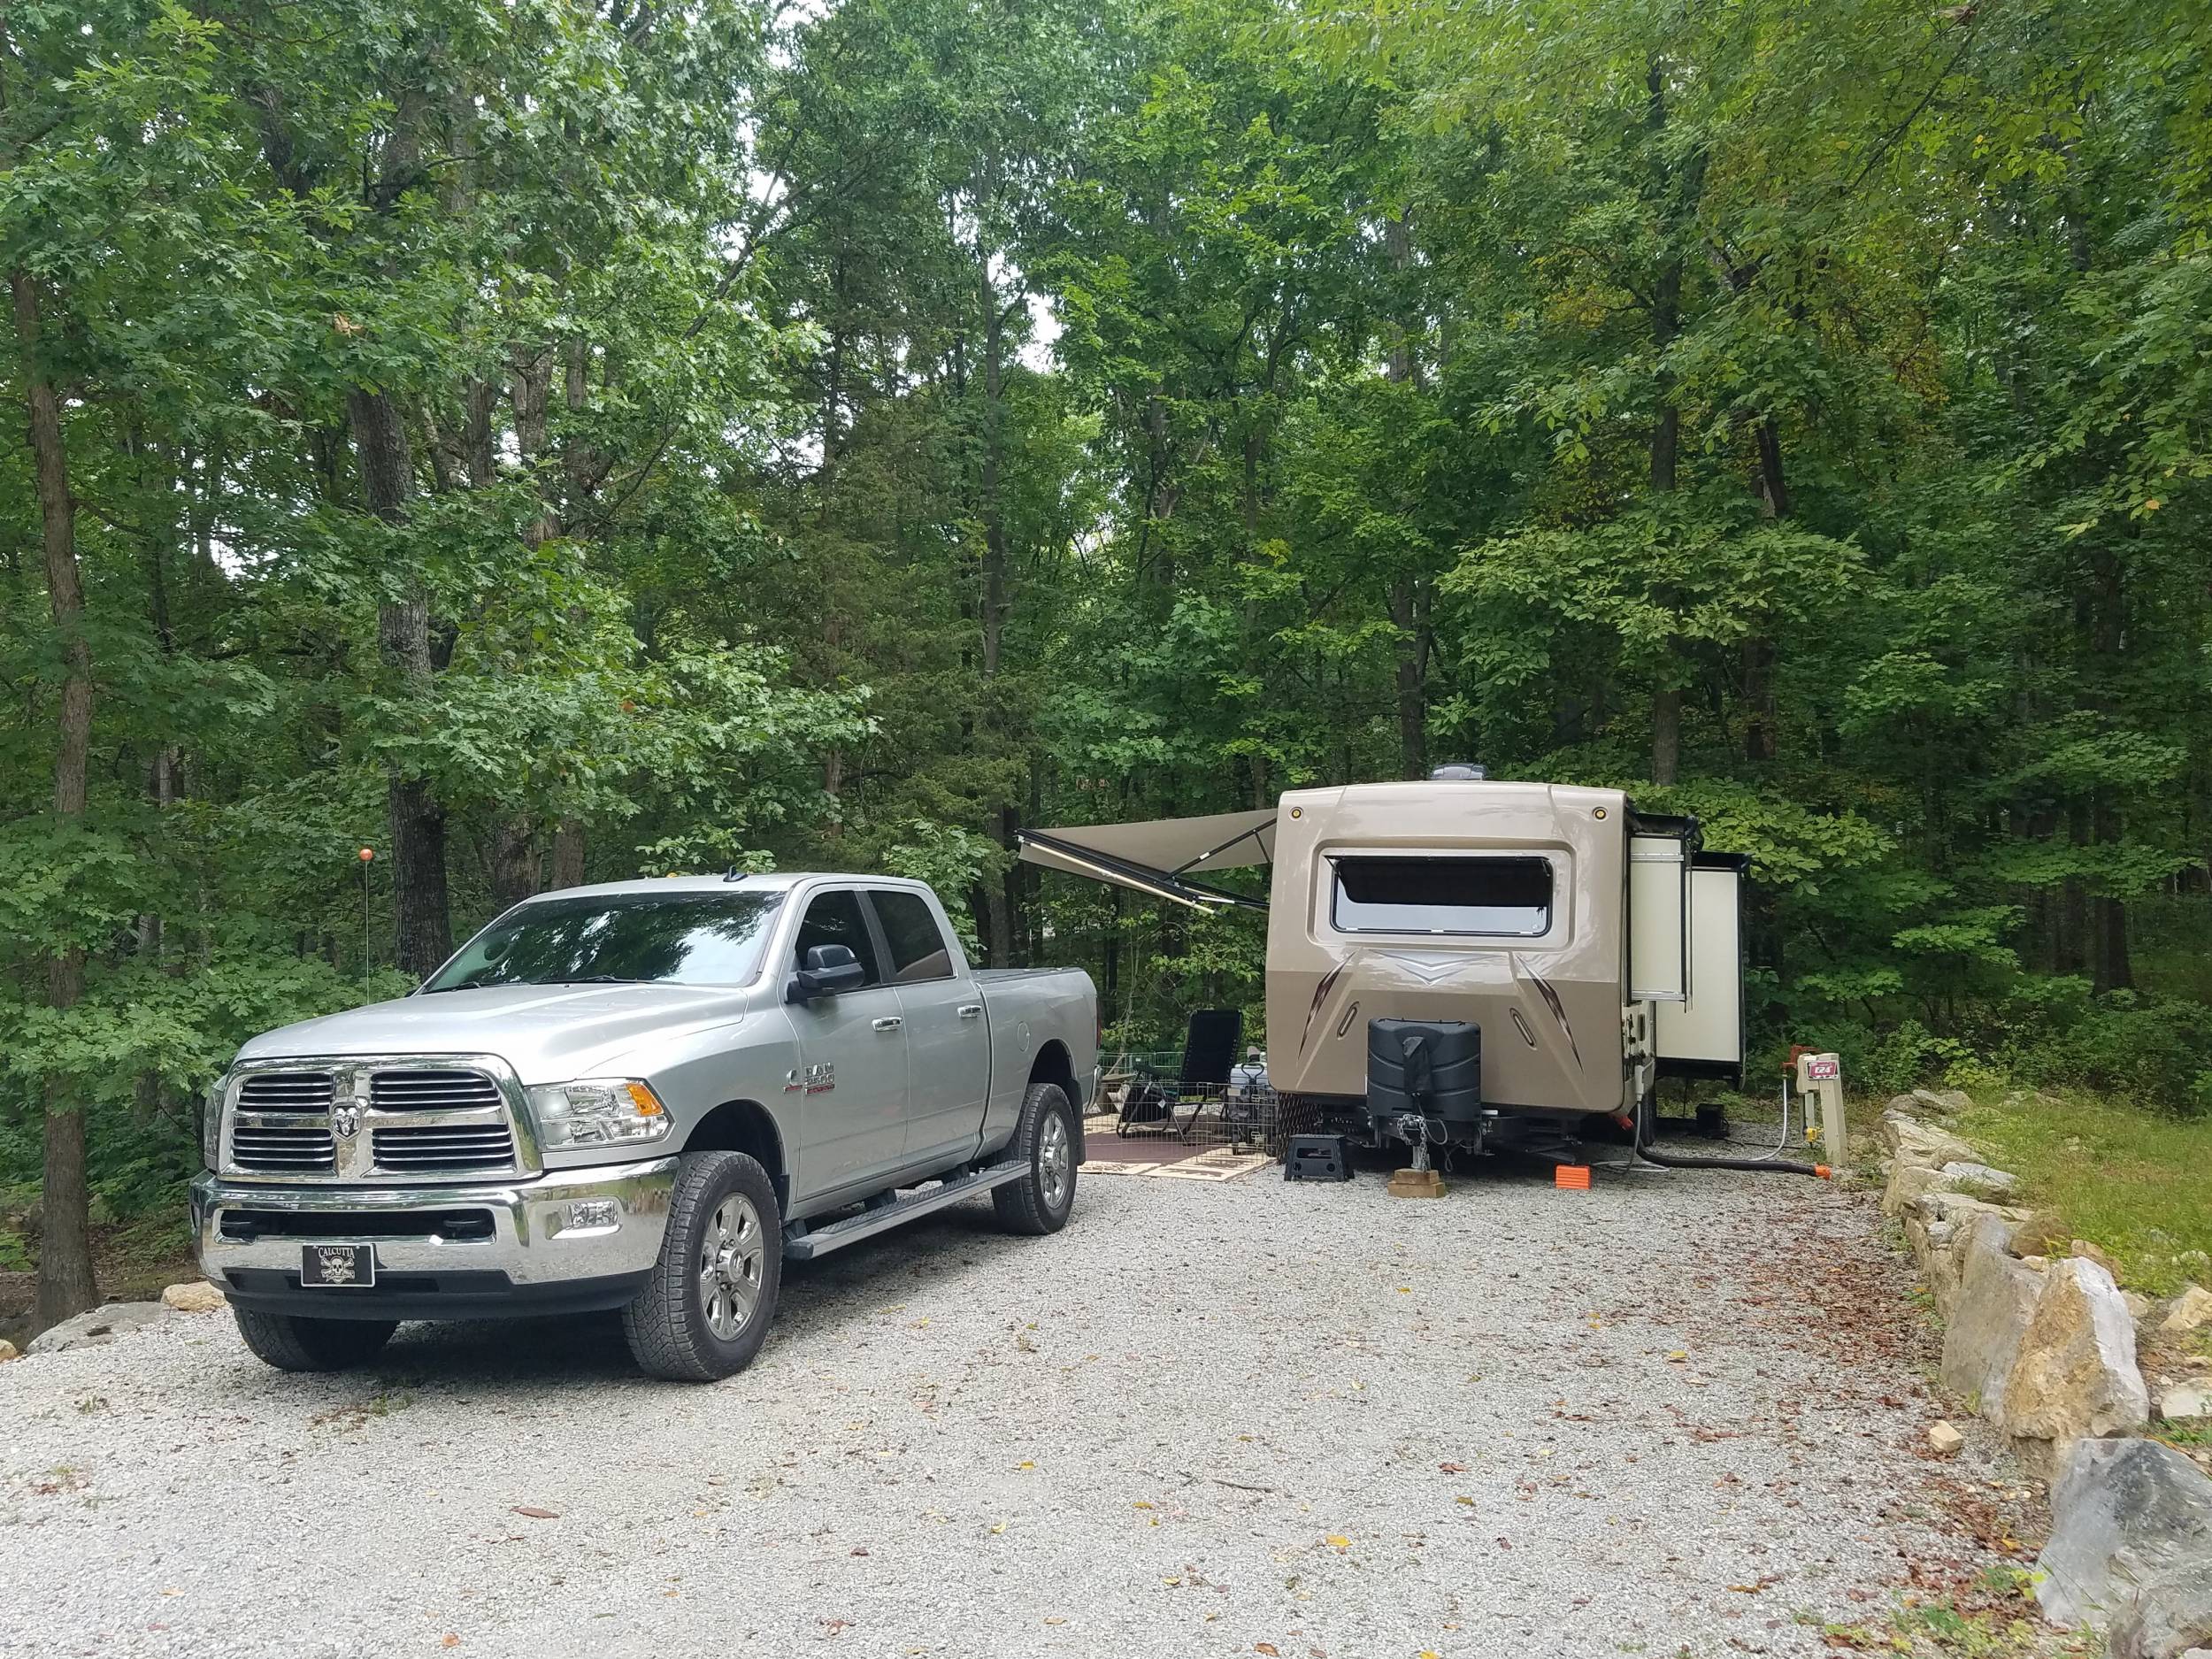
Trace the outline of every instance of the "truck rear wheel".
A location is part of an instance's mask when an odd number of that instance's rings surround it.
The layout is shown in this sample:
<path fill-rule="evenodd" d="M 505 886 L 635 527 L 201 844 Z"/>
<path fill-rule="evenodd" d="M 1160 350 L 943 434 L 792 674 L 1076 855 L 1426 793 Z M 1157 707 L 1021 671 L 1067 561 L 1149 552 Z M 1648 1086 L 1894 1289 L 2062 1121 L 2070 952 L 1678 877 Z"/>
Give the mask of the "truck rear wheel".
<path fill-rule="evenodd" d="M 344 1370 L 367 1363 L 380 1352 L 396 1328 L 397 1321 L 319 1317 L 273 1313 L 234 1307 L 234 1316 L 246 1346 L 258 1359 L 277 1369 L 302 1373 Z"/>
<path fill-rule="evenodd" d="M 1056 1084 L 1040 1082 L 1030 1085 L 1009 1153 L 1010 1159 L 1027 1163 L 1025 1174 L 993 1190 L 994 1204 L 1001 1229 L 1016 1234 L 1040 1235 L 1058 1231 L 1066 1222 L 1071 1210 L 1082 1145 L 1080 1130 L 1065 1093 Z"/>
<path fill-rule="evenodd" d="M 634 1361 L 649 1375 L 672 1380 L 710 1382 L 731 1376 L 750 1363 L 764 1341 L 778 1303 L 782 1261 L 782 1225 L 773 1184 L 758 1161 L 736 1151 L 710 1151 L 683 1158 L 672 1192 L 668 1224 L 658 1258 L 646 1285 L 623 1312 L 625 1334 Z"/>

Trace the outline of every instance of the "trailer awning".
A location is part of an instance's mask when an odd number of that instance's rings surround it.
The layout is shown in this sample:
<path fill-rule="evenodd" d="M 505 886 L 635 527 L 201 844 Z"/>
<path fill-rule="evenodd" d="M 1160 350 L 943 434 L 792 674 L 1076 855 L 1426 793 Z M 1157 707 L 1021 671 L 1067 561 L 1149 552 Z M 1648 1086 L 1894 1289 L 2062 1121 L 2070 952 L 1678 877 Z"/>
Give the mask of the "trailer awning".
<path fill-rule="evenodd" d="M 1188 818 L 1018 832 L 1022 860 L 1210 910 L 1232 905 L 1264 910 L 1265 902 L 1215 887 L 1195 878 L 1220 870 L 1267 864 L 1272 862 L 1277 813 L 1272 808 Z"/>

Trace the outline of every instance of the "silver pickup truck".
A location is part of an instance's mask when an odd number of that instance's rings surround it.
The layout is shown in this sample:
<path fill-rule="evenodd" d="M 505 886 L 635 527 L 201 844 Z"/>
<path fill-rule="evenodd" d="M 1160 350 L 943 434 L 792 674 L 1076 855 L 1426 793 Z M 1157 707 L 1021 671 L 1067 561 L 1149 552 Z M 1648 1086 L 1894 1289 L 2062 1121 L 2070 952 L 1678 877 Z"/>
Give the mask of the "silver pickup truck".
<path fill-rule="evenodd" d="M 371 1359 L 401 1321 L 620 1310 L 631 1353 L 648 1373 L 681 1380 L 718 1379 L 747 1365 L 766 1337 L 786 1258 L 805 1260 L 983 1192 L 1008 1232 L 1056 1232 L 1070 1216 L 1081 1148 L 1080 1110 L 1096 1086 L 1096 996 L 1080 970 L 972 971 L 933 891 L 916 881 L 817 873 L 618 882 L 542 895 L 500 915 L 409 997 L 299 1024 L 253 1039 L 211 1093 L 191 1211 L 202 1270 L 227 1296 L 250 1348 L 285 1370 L 336 1369 Z"/>

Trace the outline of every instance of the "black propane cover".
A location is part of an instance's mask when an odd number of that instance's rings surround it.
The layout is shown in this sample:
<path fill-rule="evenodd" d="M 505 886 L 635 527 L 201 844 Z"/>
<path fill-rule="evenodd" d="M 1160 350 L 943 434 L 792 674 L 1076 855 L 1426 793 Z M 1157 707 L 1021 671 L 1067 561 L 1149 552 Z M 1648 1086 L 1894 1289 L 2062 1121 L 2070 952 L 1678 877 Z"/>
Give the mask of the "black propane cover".
<path fill-rule="evenodd" d="M 1463 1021 L 1378 1018 L 1369 1021 L 1367 1076 L 1369 1113 L 1373 1119 L 1386 1120 L 1407 1113 L 1443 1119 L 1448 1125 L 1477 1125 L 1482 1110 L 1480 1025 Z"/>

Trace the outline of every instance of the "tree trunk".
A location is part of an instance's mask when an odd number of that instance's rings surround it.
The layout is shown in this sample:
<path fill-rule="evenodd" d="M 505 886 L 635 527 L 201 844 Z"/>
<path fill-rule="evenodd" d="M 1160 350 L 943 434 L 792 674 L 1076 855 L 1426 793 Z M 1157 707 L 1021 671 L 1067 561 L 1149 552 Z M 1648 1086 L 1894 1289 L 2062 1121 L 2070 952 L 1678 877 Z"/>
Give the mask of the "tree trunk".
<path fill-rule="evenodd" d="M 409 777 L 395 766 L 388 787 L 397 921 L 396 954 L 403 971 L 425 977 L 451 954 L 444 812 L 426 780 Z M 388 525 L 406 524 L 413 487 L 411 451 L 400 411 L 390 394 L 357 388 L 349 394 L 349 409 L 365 499 L 373 512 Z M 427 595 L 418 581 L 410 580 L 408 596 L 379 607 L 379 643 L 411 696 L 427 695 L 434 674 Z"/>
<path fill-rule="evenodd" d="M 981 614 L 982 634 L 982 673 L 987 681 L 997 675 L 1002 656 L 1004 623 L 1008 610 L 1006 541 L 1001 497 L 1003 314 L 989 273 L 988 257 L 981 248 L 977 250 L 983 265 L 980 296 L 985 311 L 985 419 L 981 484 L 985 540 Z"/>
<path fill-rule="evenodd" d="M 1404 573 L 1394 581 L 1387 597 L 1388 612 L 1398 633 L 1394 676 L 1401 753 L 1401 776 L 1410 780 L 1421 780 L 1427 772 L 1425 738 L 1426 668 L 1431 642 L 1427 601 L 1417 578 Z"/>
<path fill-rule="evenodd" d="M 20 269 L 11 272 L 12 311 L 22 366 L 50 614 L 64 667 L 52 799 L 57 818 L 72 826 L 81 824 L 86 810 L 93 688 L 89 648 L 84 634 L 84 594 L 74 536 L 74 508 L 62 429 L 60 396 L 42 359 L 40 297 L 34 278 Z M 50 1072 L 45 1079 L 42 1230 L 36 1293 L 36 1317 L 43 1327 L 96 1305 L 97 1293 L 90 1250 L 84 1104 L 70 1079 Z M 72 947 L 45 958 L 47 1003 L 64 1013 L 81 1000 L 84 954 Z"/>
<path fill-rule="evenodd" d="M 1743 641 L 1741 658 L 1747 711 L 1745 745 L 1747 758 L 1755 764 L 1774 761 L 1778 749 L 1774 683 L 1778 649 L 1773 640 L 1761 634 Z M 1770 417 L 1761 420 L 1756 429 L 1759 488 L 1763 514 L 1772 520 L 1789 517 L 1791 507 L 1776 420 Z"/>
<path fill-rule="evenodd" d="M 1425 723 L 1426 677 L 1430 645 L 1425 584 L 1417 572 L 1403 572 L 1394 577 L 1386 602 L 1397 634 L 1394 670 L 1401 751 L 1401 776 L 1410 780 L 1426 776 Z M 1391 384 L 1419 388 L 1419 369 L 1415 352 L 1415 330 L 1395 303 L 1385 376 Z M 1385 245 L 1394 273 L 1402 273 L 1412 266 L 1410 208 L 1385 221 Z M 1410 518 L 1416 503 L 1403 494 L 1397 503 L 1401 513 Z"/>
<path fill-rule="evenodd" d="M 1659 688 L 1653 695 L 1651 772 L 1653 784 L 1663 787 L 1674 785 L 1678 780 L 1680 733 L 1683 697 L 1680 688 L 1670 686 Z"/>
<path fill-rule="evenodd" d="M 2062 969 L 2068 972 L 2092 971 L 2086 887 L 2078 874 L 2066 877 L 2062 886 L 2059 920 L 2058 961 Z M 2090 811 L 2086 803 L 2078 799 L 2068 804 L 2069 845 L 2078 849 L 2088 845 L 2091 834 Z"/>
<path fill-rule="evenodd" d="M 582 885 L 585 879 L 585 851 L 584 826 L 579 818 L 564 818 L 557 827 L 550 856 L 548 886 L 552 891 Z"/>
<path fill-rule="evenodd" d="M 503 816 L 494 825 L 490 859 L 489 880 L 495 902 L 503 910 L 534 895 L 539 889 L 539 861 L 534 843 L 535 826 L 526 815 Z"/>

